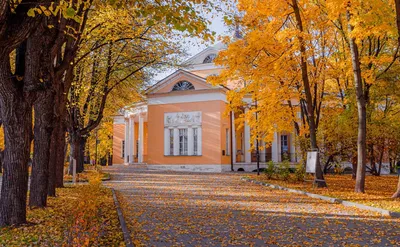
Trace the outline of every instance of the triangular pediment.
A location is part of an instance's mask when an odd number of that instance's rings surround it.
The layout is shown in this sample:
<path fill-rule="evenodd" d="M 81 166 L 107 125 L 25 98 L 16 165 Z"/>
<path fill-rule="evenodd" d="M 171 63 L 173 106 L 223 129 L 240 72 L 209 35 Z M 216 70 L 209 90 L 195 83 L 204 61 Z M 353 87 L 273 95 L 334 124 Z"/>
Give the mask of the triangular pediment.
<path fill-rule="evenodd" d="M 226 49 L 226 45 L 222 43 L 218 43 L 218 44 L 209 47 L 193 56 L 187 60 L 181 65 L 190 67 L 194 65 L 204 64 L 204 59 L 209 55 L 213 54 L 217 55 L 220 51 Z"/>
<path fill-rule="evenodd" d="M 184 81 L 190 82 L 194 87 L 193 91 L 194 90 L 205 90 L 209 89 L 224 88 L 220 86 L 213 86 L 207 82 L 205 78 L 199 76 L 187 71 L 183 70 L 180 69 L 171 74 L 157 83 L 151 87 L 146 91 L 146 94 L 167 93 L 171 92 L 176 83 L 178 83 Z"/>

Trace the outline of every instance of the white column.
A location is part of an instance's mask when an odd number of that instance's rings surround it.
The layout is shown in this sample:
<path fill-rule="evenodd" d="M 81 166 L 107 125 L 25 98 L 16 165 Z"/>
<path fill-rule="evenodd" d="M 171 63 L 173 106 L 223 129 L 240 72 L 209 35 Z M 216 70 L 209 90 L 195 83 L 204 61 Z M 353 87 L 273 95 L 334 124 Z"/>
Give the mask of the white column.
<path fill-rule="evenodd" d="M 198 138 L 197 142 L 198 154 L 196 155 L 202 155 L 202 127 L 199 127 L 198 130 L 198 135 L 197 139 Z"/>
<path fill-rule="evenodd" d="M 266 162 L 266 146 L 264 141 L 262 140 L 259 141 L 260 146 L 259 144 L 260 150 L 260 161 L 262 162 Z"/>
<path fill-rule="evenodd" d="M 129 137 L 130 141 L 129 142 L 129 161 L 132 165 L 134 162 L 134 151 L 135 147 L 134 142 L 135 138 L 134 125 L 134 121 L 133 116 L 129 118 L 129 131 L 130 129 Z"/>
<path fill-rule="evenodd" d="M 129 141 L 129 120 L 127 119 L 125 119 L 125 131 L 124 148 L 124 163 L 128 164 L 128 157 L 129 147 L 128 149 Z"/>
<path fill-rule="evenodd" d="M 233 112 L 231 113 L 232 115 L 231 123 L 232 129 L 231 128 L 232 133 L 232 147 L 233 153 L 231 154 L 233 159 L 233 163 L 236 163 L 236 154 L 237 150 L 236 143 L 236 136 L 235 121 L 235 117 Z"/>
<path fill-rule="evenodd" d="M 295 135 L 296 134 L 292 133 L 289 135 L 290 139 L 290 143 L 289 141 L 290 149 L 290 161 L 292 162 L 296 162 L 296 156 L 295 151 L 296 153 L 295 146 Z"/>
<path fill-rule="evenodd" d="M 251 156 L 250 147 L 251 145 L 250 140 L 251 142 L 250 133 L 250 127 L 245 120 L 244 134 L 244 138 L 245 148 L 244 152 L 245 158 L 245 162 L 247 163 L 251 163 Z M 247 108 L 245 111 L 245 115 L 247 112 Z"/>
<path fill-rule="evenodd" d="M 174 143 L 173 147 L 174 151 L 174 155 L 179 155 L 179 130 L 178 128 L 174 128 Z"/>
<path fill-rule="evenodd" d="M 142 116 L 139 116 L 139 142 L 138 159 L 138 163 L 143 163 L 143 159 L 144 141 L 144 120 Z"/>
<path fill-rule="evenodd" d="M 272 142 L 271 153 L 272 151 L 272 161 L 275 162 L 279 162 L 279 158 L 278 143 L 278 133 L 276 132 L 274 132 L 274 140 Z"/>
<path fill-rule="evenodd" d="M 194 142 L 193 133 L 193 129 L 194 128 L 190 127 L 188 129 L 188 155 L 193 155 L 194 153 Z"/>
<path fill-rule="evenodd" d="M 164 128 L 164 155 L 170 155 L 170 130 L 168 128 Z"/>

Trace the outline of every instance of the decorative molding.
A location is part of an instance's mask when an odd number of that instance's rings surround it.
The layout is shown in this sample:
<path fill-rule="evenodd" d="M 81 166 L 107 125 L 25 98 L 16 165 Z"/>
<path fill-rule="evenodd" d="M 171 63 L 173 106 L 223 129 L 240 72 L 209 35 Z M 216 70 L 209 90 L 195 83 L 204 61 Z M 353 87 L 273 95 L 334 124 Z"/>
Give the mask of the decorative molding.
<path fill-rule="evenodd" d="M 225 102 L 227 102 L 226 98 L 226 94 L 222 93 L 214 92 L 212 93 L 206 93 L 189 95 L 180 95 L 157 97 L 153 97 L 148 99 L 148 104 L 151 105 L 161 105 L 165 104 L 184 103 L 201 102 L 219 100 Z"/>
<path fill-rule="evenodd" d="M 164 125 L 165 127 L 176 126 L 186 126 L 197 125 L 201 125 L 202 119 L 202 114 L 199 110 L 194 112 L 185 112 L 165 113 L 164 116 Z"/>

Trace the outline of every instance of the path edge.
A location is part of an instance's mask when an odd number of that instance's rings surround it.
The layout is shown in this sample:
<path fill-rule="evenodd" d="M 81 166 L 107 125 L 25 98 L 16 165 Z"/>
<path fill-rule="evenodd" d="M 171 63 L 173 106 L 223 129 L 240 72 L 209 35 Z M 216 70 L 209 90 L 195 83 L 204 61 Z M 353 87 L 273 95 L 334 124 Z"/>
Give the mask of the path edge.
<path fill-rule="evenodd" d="M 123 215 L 120 205 L 118 200 L 114 189 L 112 188 L 111 188 L 113 196 L 114 202 L 117 212 L 120 224 L 123 234 L 124 240 L 126 247 L 134 247 L 130 234 L 130 233 L 127 227 L 126 222 Z"/>
<path fill-rule="evenodd" d="M 388 216 L 396 218 L 400 218 L 400 212 L 396 212 L 380 208 L 370 206 L 353 202 L 331 197 L 311 193 L 304 191 L 293 189 L 288 188 L 273 184 L 271 184 L 244 177 L 242 177 L 241 180 L 268 187 L 293 193 L 302 194 L 312 198 L 314 198 L 330 202 L 331 203 L 341 204 L 348 207 L 355 207 L 359 209 L 372 211 L 377 212 L 384 216 Z"/>

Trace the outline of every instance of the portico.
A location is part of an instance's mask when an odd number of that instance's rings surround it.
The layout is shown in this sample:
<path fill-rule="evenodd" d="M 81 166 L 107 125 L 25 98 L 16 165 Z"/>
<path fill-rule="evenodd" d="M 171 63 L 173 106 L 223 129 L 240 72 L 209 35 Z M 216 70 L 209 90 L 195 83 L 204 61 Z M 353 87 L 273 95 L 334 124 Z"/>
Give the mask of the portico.
<path fill-rule="evenodd" d="M 137 163 L 141 164 L 146 162 L 147 141 L 145 137 L 145 130 L 147 127 L 147 105 L 141 104 L 131 110 L 126 111 L 124 115 L 125 135 L 125 140 L 123 140 L 123 156 L 125 164 L 133 164 Z"/>

